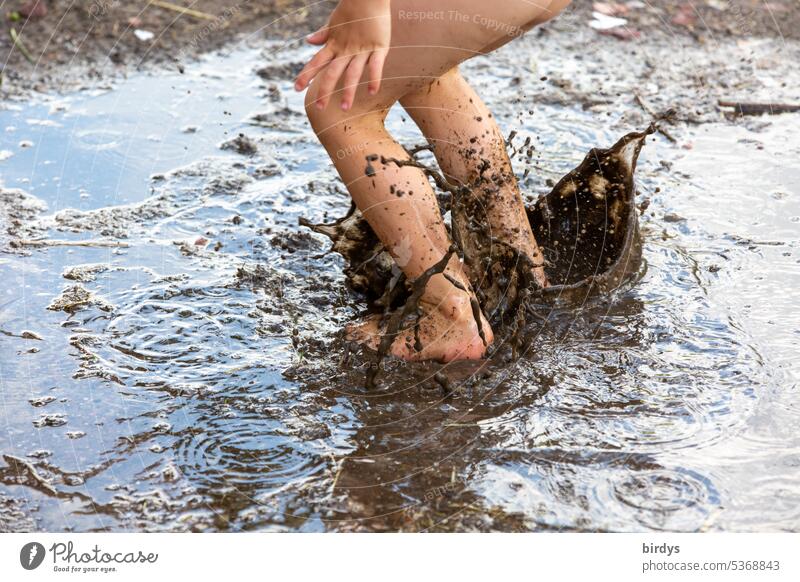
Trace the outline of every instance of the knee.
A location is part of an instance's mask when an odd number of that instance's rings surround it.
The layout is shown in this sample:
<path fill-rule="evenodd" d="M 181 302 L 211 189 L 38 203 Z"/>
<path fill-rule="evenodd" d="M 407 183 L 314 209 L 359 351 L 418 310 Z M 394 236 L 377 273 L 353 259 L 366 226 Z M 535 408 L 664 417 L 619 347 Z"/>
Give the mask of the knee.
<path fill-rule="evenodd" d="M 380 132 L 385 131 L 384 122 L 389 108 L 378 107 L 376 108 L 356 101 L 351 109 L 343 112 L 335 103 L 329 103 L 325 109 L 319 109 L 316 105 L 312 92 L 308 90 L 305 97 L 305 111 L 313 130 L 322 144 L 327 148 L 336 147 L 358 134 Z"/>
<path fill-rule="evenodd" d="M 454 66 L 446 72 L 426 85 L 408 93 L 399 99 L 400 104 L 409 111 L 416 107 L 425 106 L 433 102 L 441 101 L 442 95 L 448 92 L 457 91 L 465 81 L 461 75 L 458 66 Z"/>
<path fill-rule="evenodd" d="M 306 91 L 304 103 L 306 114 L 312 128 L 321 141 L 325 134 L 335 130 L 335 127 L 343 121 L 344 113 L 337 107 L 329 103 L 325 109 L 318 109 L 313 91 L 310 89 Z"/>

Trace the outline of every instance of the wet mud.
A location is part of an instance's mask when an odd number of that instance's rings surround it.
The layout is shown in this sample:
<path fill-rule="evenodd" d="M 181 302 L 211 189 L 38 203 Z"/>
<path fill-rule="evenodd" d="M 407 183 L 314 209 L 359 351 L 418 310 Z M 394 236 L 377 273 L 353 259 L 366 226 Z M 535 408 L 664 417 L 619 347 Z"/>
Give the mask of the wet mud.
<path fill-rule="evenodd" d="M 796 531 L 800 525 L 797 334 L 798 243 L 797 137 L 779 117 L 672 126 L 678 146 L 658 133 L 647 135 L 631 186 L 615 166 L 594 167 L 602 149 L 579 169 L 587 150 L 609 146 L 630 130 L 648 126 L 639 108 L 537 101 L 538 74 L 515 85 L 516 100 L 496 98 L 519 72 L 521 50 L 501 51 L 491 69 L 479 60 L 464 68 L 504 129 L 536 144 L 535 155 L 513 160 L 554 280 L 565 289 L 611 269 L 629 247 L 622 232 L 641 236 L 641 264 L 629 282 L 571 302 L 550 301 L 526 313 L 526 342 L 513 351 L 511 338 L 500 338 L 493 357 L 484 361 L 413 365 L 360 352 L 342 341 L 341 329 L 382 296 L 391 267 L 351 268 L 326 236 L 297 225 L 330 223 L 345 214 L 351 203 L 305 120 L 289 74 L 264 79 L 255 72 L 308 56 L 293 47 L 219 55 L 179 73 L 134 76 L 114 89 L 53 97 L 1 110 L 3 161 L 0 245 L 0 405 L 0 530 L 26 531 Z M 600 169 L 609 182 L 606 204 L 593 195 L 592 225 L 615 225 L 638 219 L 638 229 L 618 229 L 606 240 L 563 238 L 585 224 L 554 208 L 599 189 L 580 185 Z M 420 143 L 417 131 L 396 109 L 388 117 L 389 128 L 405 144 Z M 369 232 L 345 226 L 340 243 L 362 249 Z M 563 263 L 578 241 L 588 253 Z M 565 197 L 562 177 L 571 175 L 576 192 Z M 380 382 L 368 392 L 363 381 L 375 369 Z M 613 200 L 636 200 L 617 213 Z M 434 166 L 429 152 L 421 151 L 419 163 Z"/>

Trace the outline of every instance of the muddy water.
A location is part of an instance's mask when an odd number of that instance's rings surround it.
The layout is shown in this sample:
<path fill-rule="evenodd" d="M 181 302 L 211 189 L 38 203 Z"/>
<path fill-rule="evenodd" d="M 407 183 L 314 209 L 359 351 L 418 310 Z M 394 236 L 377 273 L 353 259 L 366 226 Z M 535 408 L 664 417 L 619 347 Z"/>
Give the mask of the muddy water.
<path fill-rule="evenodd" d="M 341 258 L 328 253 L 326 239 L 297 226 L 299 216 L 318 223 L 342 215 L 350 202 L 306 123 L 287 71 L 274 66 L 267 81 L 255 74 L 265 58 L 253 50 L 211 58 L 181 74 L 133 77 L 116 88 L 52 98 L 0 110 L 2 193 L 0 352 L 0 530 L 240 530 L 345 531 L 424 530 L 797 530 L 800 526 L 800 423 L 797 397 L 800 281 L 800 173 L 796 115 L 686 128 L 679 148 L 654 135 L 639 160 L 640 198 L 651 202 L 642 219 L 646 270 L 633 288 L 573 310 L 552 310 L 536 328 L 532 349 L 515 363 L 456 364 L 446 372 L 454 392 L 447 397 L 429 367 L 387 362 L 380 390 L 366 393 L 362 384 L 371 360 L 345 352 L 337 331 L 365 306 L 344 287 Z M 591 146 L 608 146 L 631 128 L 617 115 L 498 98 L 511 76 L 480 64 L 466 68 L 505 127 L 531 137 L 536 148 L 523 187 L 533 197 L 578 163 Z M 401 111 L 392 111 L 389 125 L 408 145 L 421 139 Z M 20 245 L 20 240 L 62 240 L 59 246 Z M 284 52 L 289 62 L 301 61 L 301 53 Z M 92 240 L 90 247 L 63 243 Z"/>

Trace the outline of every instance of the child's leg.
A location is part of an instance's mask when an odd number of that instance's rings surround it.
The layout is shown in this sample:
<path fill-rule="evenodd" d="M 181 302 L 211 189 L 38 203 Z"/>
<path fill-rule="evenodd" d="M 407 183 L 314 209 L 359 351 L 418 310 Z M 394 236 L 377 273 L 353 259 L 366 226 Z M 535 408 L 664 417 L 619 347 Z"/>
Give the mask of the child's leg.
<path fill-rule="evenodd" d="M 490 111 L 455 67 L 427 87 L 402 97 L 401 103 L 431 144 L 440 167 L 447 177 L 462 183 L 475 182 L 485 160 L 490 164 L 483 174 L 491 179 L 486 188 L 479 188 L 477 192 L 494 237 L 509 243 L 521 250 L 537 265 L 541 265 L 543 258 L 533 235 L 505 146 L 505 141 Z M 539 266 L 534 273 L 542 286 L 546 284 L 543 268 Z"/>
<path fill-rule="evenodd" d="M 460 63 L 490 46 L 499 46 L 514 37 L 509 31 L 519 31 L 552 13 L 546 0 L 537 5 L 527 0 L 510 0 L 490 6 L 479 0 L 398 0 L 392 2 L 392 45 L 387 58 L 380 93 L 374 97 L 367 94 L 366 81 L 344 77 L 332 94 L 325 90 L 326 83 L 314 81 L 306 96 L 306 110 L 315 131 L 328 152 L 351 195 L 378 236 L 409 278 L 414 279 L 442 259 L 450 242 L 441 219 L 435 195 L 425 175 L 417 168 L 371 163 L 374 171 L 367 175 L 365 156 L 370 154 L 401 159 L 406 157 L 404 150 L 385 130 L 383 121 L 389 108 L 405 95 L 416 92 Z M 422 304 L 423 316 L 419 334 L 424 350 L 415 353 L 413 333 L 408 333 L 392 345 L 392 353 L 405 358 L 446 360 L 481 357 L 485 349 L 470 307 L 471 291 L 461 291 L 440 274 L 428 283 Z M 353 108 L 345 113 L 337 105 L 344 87 L 359 84 Z M 469 285 L 459 262 L 452 259 L 447 273 L 464 287 Z M 375 339 L 378 330 L 373 322 L 361 330 Z M 421 19 L 415 16 L 435 10 L 442 18 Z M 482 324 L 488 344 L 492 341 L 491 331 L 484 318 Z M 319 100 L 328 106 L 322 109 L 314 106 Z"/>
<path fill-rule="evenodd" d="M 365 155 L 374 155 L 406 160 L 407 153 L 388 133 L 383 125 L 385 110 L 358 112 L 351 118 L 341 117 L 338 108 L 329 107 L 322 113 L 311 104 L 307 109 L 315 130 L 334 161 L 341 177 L 354 200 L 380 239 L 409 279 L 417 278 L 441 259 L 450 245 L 433 188 L 419 168 L 380 164 L 379 160 L 371 163 L 374 172 L 367 176 Z M 424 349 L 418 353 L 412 348 L 415 342 L 413 330 L 407 330 L 392 347 L 392 354 L 408 359 L 432 359 L 449 360 L 481 357 L 485 350 L 471 308 L 471 294 L 458 289 L 442 275 L 436 275 L 429 281 L 423 300 L 419 336 Z M 353 335 L 375 346 L 378 340 L 377 321 L 371 320 Z M 454 257 L 446 272 L 465 287 L 469 285 L 459 262 Z M 482 325 L 488 341 L 492 338 L 488 323 L 484 318 Z M 345 152 L 359 152 L 350 155 Z"/>

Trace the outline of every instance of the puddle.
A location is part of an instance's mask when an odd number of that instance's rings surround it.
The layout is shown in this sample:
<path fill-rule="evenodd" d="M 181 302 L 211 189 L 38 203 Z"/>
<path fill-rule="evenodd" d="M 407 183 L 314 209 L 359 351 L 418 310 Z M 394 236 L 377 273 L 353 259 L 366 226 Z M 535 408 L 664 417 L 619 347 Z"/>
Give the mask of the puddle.
<path fill-rule="evenodd" d="M 575 310 L 551 310 L 524 359 L 496 367 L 447 398 L 425 367 L 388 362 L 384 389 L 366 394 L 362 386 L 369 363 L 345 355 L 337 333 L 364 306 L 344 287 L 343 264 L 324 237 L 297 226 L 300 216 L 322 223 L 343 215 L 350 201 L 308 126 L 288 74 L 267 81 L 253 72 L 265 65 L 263 53 L 245 50 L 204 60 L 181 75 L 135 76 L 113 90 L 73 94 L 0 110 L 0 167 L 3 189 L 0 321 L 1 453 L 15 458 L 0 465 L 0 530 L 271 530 L 314 531 L 455 530 L 796 530 L 800 525 L 800 426 L 797 401 L 797 361 L 800 201 L 796 115 L 686 129 L 687 151 L 653 135 L 643 151 L 637 172 L 640 197 L 651 201 L 641 220 L 647 271 L 634 288 Z M 536 147 L 522 185 L 531 198 L 544 193 L 593 146 L 607 147 L 629 130 L 621 116 L 552 105 L 491 99 L 494 83 L 511 75 L 478 64 L 465 67 L 505 128 L 513 128 Z M 405 144 L 422 139 L 400 110 L 394 110 L 388 124 Z M 19 239 L 60 241 L 58 246 L 19 245 Z M 454 374 L 471 377 L 469 363 L 454 366 Z M 305 53 L 289 52 L 280 58 L 300 62 Z"/>

